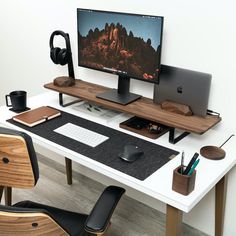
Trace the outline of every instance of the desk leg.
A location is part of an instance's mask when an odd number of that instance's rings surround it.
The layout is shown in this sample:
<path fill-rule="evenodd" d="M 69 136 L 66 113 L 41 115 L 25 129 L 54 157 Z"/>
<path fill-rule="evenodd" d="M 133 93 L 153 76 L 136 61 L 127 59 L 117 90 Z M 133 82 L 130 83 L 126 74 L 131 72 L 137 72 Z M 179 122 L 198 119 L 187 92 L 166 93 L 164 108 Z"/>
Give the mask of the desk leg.
<path fill-rule="evenodd" d="M 166 236 L 181 236 L 182 230 L 182 219 L 183 213 L 182 211 L 167 204 L 166 215 Z"/>
<path fill-rule="evenodd" d="M 227 176 L 225 176 L 216 184 L 215 189 L 215 236 L 223 236 L 224 214 L 225 208 L 226 193 L 227 185 Z"/>
<path fill-rule="evenodd" d="M 72 184 L 72 162 L 70 158 L 69 160 L 66 156 L 65 158 L 66 172 L 67 180 L 67 184 L 70 185 Z"/>

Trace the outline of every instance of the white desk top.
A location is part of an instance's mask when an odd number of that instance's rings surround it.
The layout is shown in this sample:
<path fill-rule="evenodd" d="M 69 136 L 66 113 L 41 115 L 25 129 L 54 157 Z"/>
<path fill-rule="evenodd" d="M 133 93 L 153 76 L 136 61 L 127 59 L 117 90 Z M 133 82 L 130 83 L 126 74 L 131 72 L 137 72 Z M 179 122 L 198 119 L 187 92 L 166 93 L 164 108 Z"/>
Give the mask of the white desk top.
<path fill-rule="evenodd" d="M 32 137 L 35 143 L 54 152 L 67 157 L 78 163 L 117 181 L 156 199 L 179 209 L 185 212 L 189 212 L 236 163 L 236 152 L 235 137 L 232 137 L 223 147 L 226 152 L 226 156 L 223 160 L 217 161 L 212 161 L 200 156 L 200 161 L 197 167 L 197 171 L 195 187 L 194 191 L 187 196 L 177 193 L 172 190 L 172 180 L 173 170 L 180 165 L 181 156 L 180 154 L 166 164 L 149 177 L 143 181 L 137 179 L 84 156 L 29 132 L 25 131 Z M 146 140 L 181 152 L 185 151 L 185 164 L 187 164 L 195 152 L 199 152 L 201 147 L 207 145 L 213 145 L 220 146 L 233 132 L 227 132 L 223 127 L 222 122 L 218 126 L 202 135 L 191 134 L 176 144 L 175 145 L 168 143 L 168 133 L 155 140 L 150 139 L 126 130 L 119 128 L 119 123 L 130 117 L 124 114 L 112 119 L 108 122 L 96 117 L 80 112 L 72 107 L 76 105 L 74 105 L 64 108 L 59 106 L 58 93 L 51 91 L 33 97 L 28 99 L 27 104 L 29 108 L 36 108 L 43 105 L 48 105 L 96 122 Z M 7 122 L 5 121 L 16 114 L 10 111 L 8 107 L 2 106 L 0 109 L 0 123 L 10 128 L 21 129 Z"/>

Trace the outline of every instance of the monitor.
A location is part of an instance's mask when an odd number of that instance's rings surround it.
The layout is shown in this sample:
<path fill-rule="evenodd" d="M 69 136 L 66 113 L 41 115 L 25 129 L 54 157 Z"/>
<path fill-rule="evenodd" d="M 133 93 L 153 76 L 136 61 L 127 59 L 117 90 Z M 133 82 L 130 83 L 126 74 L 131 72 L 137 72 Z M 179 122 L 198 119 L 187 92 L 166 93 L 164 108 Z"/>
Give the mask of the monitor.
<path fill-rule="evenodd" d="M 148 82 L 155 83 L 159 83 L 159 78 L 162 38 L 163 26 L 163 17 L 159 16 L 154 16 L 133 14 L 103 11 L 84 9 L 77 9 L 78 50 L 78 65 L 84 67 L 101 71 L 118 75 L 118 89 L 110 89 L 104 93 L 95 95 L 100 98 L 125 105 L 140 98 L 141 95 L 130 93 L 129 89 L 130 85 L 130 78 L 136 79 Z"/>

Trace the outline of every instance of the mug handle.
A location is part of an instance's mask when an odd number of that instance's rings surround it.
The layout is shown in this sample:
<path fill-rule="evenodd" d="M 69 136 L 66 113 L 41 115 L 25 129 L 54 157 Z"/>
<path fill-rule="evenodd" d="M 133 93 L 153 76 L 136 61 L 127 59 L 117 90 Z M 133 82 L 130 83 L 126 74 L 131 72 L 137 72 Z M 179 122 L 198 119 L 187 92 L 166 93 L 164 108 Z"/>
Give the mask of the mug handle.
<path fill-rule="evenodd" d="M 11 105 L 13 104 L 9 104 L 8 101 L 8 97 L 10 97 L 10 95 L 5 95 L 6 102 L 6 106 L 9 107 L 13 106 Z"/>

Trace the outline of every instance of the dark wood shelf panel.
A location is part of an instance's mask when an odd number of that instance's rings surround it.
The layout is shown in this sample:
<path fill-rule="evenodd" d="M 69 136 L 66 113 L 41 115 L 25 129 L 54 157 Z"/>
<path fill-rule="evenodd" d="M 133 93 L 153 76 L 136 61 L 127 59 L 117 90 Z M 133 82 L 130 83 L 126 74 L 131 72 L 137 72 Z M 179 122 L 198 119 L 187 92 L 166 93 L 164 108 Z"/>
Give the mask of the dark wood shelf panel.
<path fill-rule="evenodd" d="M 96 98 L 97 94 L 107 91 L 109 88 L 80 80 L 76 80 L 76 84 L 71 87 L 59 87 L 52 84 L 54 83 L 49 83 L 44 85 L 45 88 L 64 94 L 79 98 L 83 100 L 95 103 L 111 109 L 131 114 L 140 117 L 172 127 L 177 128 L 189 132 L 200 134 L 204 133 L 215 125 L 221 121 L 221 117 L 209 115 L 205 117 L 195 116 L 185 116 L 163 110 L 159 104 L 154 103 L 152 99 L 147 98 L 143 97 L 127 105 L 122 105 L 107 101 L 102 99 Z"/>

